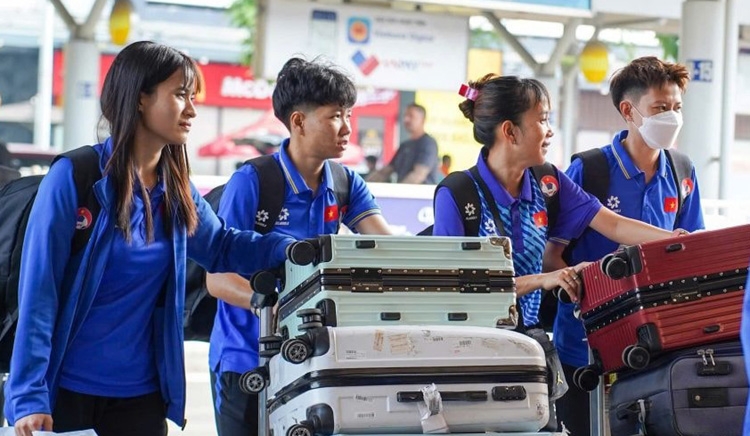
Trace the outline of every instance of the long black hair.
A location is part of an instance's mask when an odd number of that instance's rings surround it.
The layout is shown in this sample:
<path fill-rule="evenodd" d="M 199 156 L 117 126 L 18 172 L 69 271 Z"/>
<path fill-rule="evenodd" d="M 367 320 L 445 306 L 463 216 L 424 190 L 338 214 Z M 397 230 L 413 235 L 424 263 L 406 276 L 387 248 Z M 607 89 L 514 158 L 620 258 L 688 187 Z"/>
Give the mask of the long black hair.
<path fill-rule="evenodd" d="M 199 89 L 202 84 L 196 63 L 182 52 L 168 46 L 148 41 L 141 41 L 129 45 L 117 55 L 105 78 L 100 101 L 102 116 L 108 121 L 113 144 L 112 153 L 105 170 L 114 182 L 117 198 L 117 222 L 127 241 L 131 240 L 130 216 L 133 205 L 133 188 L 138 177 L 134 156 L 134 138 L 141 115 L 138 110 L 141 94 L 152 94 L 158 85 L 166 80 L 180 68 L 183 72 L 187 89 Z M 190 168 L 185 144 L 167 144 L 162 151 L 159 163 L 165 186 L 164 206 L 167 217 L 165 223 L 169 227 L 175 214 L 180 224 L 185 226 L 188 234 L 194 233 L 197 223 L 196 208 L 192 198 L 189 181 Z M 153 241 L 153 218 L 146 188 L 140 183 L 142 197 L 146 207 L 146 219 L 147 241 Z"/>

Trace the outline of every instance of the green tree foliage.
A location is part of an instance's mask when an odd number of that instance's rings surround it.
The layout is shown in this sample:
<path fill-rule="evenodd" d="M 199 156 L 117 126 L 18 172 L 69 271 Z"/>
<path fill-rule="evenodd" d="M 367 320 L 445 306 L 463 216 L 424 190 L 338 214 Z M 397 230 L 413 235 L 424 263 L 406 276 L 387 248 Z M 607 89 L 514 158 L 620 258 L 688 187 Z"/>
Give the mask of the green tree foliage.
<path fill-rule="evenodd" d="M 665 61 L 670 59 L 676 62 L 678 61 L 679 47 L 679 38 L 677 35 L 669 34 L 663 34 L 657 33 L 656 37 L 659 41 L 664 51 L 663 58 Z"/>
<path fill-rule="evenodd" d="M 256 23 L 257 4 L 256 0 L 235 0 L 228 9 L 228 13 L 232 23 L 236 26 L 247 30 L 247 36 L 243 41 L 243 52 L 241 56 L 241 62 L 246 65 L 251 65 L 255 49 Z"/>

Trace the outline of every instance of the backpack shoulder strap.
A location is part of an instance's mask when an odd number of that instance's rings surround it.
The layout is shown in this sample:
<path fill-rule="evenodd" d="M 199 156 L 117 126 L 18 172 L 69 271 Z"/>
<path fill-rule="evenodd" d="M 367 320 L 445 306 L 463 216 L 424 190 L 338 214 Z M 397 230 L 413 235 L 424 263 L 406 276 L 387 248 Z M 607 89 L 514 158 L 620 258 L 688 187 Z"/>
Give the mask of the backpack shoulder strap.
<path fill-rule="evenodd" d="M 607 195 L 609 192 L 609 171 L 606 157 L 600 148 L 596 148 L 574 154 L 571 158 L 571 163 L 576 159 L 581 159 L 582 169 L 582 189 L 587 192 L 595 196 L 601 203 L 605 203 Z"/>
<path fill-rule="evenodd" d="M 263 227 L 256 224 L 254 229 L 257 233 L 264 234 L 269 233 L 273 228 L 277 218 L 282 210 L 285 197 L 284 193 L 286 188 L 283 174 L 280 166 L 273 155 L 265 155 L 249 160 L 245 163 L 253 166 L 257 173 L 259 182 L 259 199 L 257 209 L 258 211 L 263 210 L 267 212 L 269 217 L 272 221 L 271 225 Z"/>
<path fill-rule="evenodd" d="M 682 181 L 685 179 L 690 179 L 692 175 L 692 170 L 693 166 L 692 162 L 688 156 L 675 150 L 665 150 L 665 153 L 677 186 L 678 198 L 678 207 L 677 214 L 679 217 L 685 198 L 682 188 Z"/>
<path fill-rule="evenodd" d="M 341 218 L 341 211 L 349 205 L 350 183 L 349 177 L 345 169 L 340 163 L 330 160 L 328 160 L 329 166 L 332 176 L 333 189 L 340 216 Z M 340 225 L 340 218 L 339 220 L 339 227 Z"/>
<path fill-rule="evenodd" d="M 349 176 L 344 167 L 340 163 L 330 160 L 328 161 L 332 176 L 333 188 L 338 207 L 341 208 L 349 205 L 350 183 Z"/>
<path fill-rule="evenodd" d="M 554 228 L 560 211 L 560 200 L 559 191 L 550 196 L 543 195 L 547 211 L 548 229 Z M 537 166 L 531 168 L 531 172 L 540 188 L 544 183 L 543 179 L 547 176 L 553 177 L 556 181 L 558 178 L 558 172 L 556 167 L 552 163 L 545 162 L 544 164 Z"/>
<path fill-rule="evenodd" d="M 96 221 L 101 209 L 101 207 L 95 195 L 93 188 L 94 184 L 102 178 L 99 162 L 100 156 L 92 146 L 83 146 L 64 153 L 56 157 L 54 161 L 56 161 L 62 157 L 66 157 L 71 160 L 73 167 L 73 174 L 78 200 L 78 207 L 87 209 L 91 215 L 91 224 L 88 228 L 76 231 L 72 243 L 71 253 L 77 253 L 84 249 L 88 243 Z"/>
<path fill-rule="evenodd" d="M 478 236 L 481 219 L 480 218 L 480 198 L 473 179 L 470 175 L 463 171 L 457 171 L 451 173 L 442 180 L 436 188 L 436 191 L 442 187 L 447 187 L 461 214 L 463 223 L 465 236 Z M 470 215 L 464 212 L 470 204 L 474 206 L 474 214 Z"/>

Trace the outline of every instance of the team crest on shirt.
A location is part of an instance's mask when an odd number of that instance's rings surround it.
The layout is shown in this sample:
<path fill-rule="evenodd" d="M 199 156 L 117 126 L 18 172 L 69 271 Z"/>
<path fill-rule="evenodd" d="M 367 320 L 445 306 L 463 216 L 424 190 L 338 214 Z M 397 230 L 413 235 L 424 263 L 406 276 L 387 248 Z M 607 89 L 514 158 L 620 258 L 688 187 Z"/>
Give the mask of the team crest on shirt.
<path fill-rule="evenodd" d="M 477 219 L 476 210 L 476 206 L 472 203 L 467 203 L 464 208 L 465 215 L 465 219 L 468 221 Z"/>
<path fill-rule="evenodd" d="M 693 192 L 694 188 L 694 184 L 691 178 L 686 178 L 681 181 L 680 189 L 681 188 L 682 197 L 685 198 L 687 197 Z"/>
<path fill-rule="evenodd" d="M 619 197 L 612 195 L 606 201 L 606 206 L 614 212 L 618 213 L 621 212 L 620 205 L 620 201 Z"/>
<path fill-rule="evenodd" d="M 559 183 L 556 177 L 550 175 L 546 175 L 541 178 L 540 183 L 540 187 L 543 194 L 547 197 L 551 197 L 557 194 L 559 190 Z"/>
<path fill-rule="evenodd" d="M 282 208 L 280 212 L 277 220 L 275 224 L 277 226 L 288 226 L 289 224 L 289 218 L 290 214 L 288 208 Z"/>
<path fill-rule="evenodd" d="M 79 230 L 83 230 L 87 229 L 91 226 L 93 218 L 91 213 L 86 207 L 82 207 L 77 210 L 76 229 Z"/>

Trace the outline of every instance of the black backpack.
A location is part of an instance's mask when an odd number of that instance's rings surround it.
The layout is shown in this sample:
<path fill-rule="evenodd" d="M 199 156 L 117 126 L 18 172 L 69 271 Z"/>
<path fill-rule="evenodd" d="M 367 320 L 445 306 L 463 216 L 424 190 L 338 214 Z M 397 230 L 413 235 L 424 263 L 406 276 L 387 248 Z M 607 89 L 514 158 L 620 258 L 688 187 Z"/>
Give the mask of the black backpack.
<path fill-rule="evenodd" d="M 575 154 L 571 157 L 571 163 L 577 159 L 581 159 L 582 169 L 582 189 L 596 197 L 602 204 L 606 202 L 610 186 L 610 173 L 606 157 L 600 147 Z M 692 177 L 692 163 L 686 155 L 673 150 L 664 150 L 678 189 L 678 205 L 677 214 L 681 213 L 685 198 L 679 184 L 683 179 Z M 551 332 L 553 329 L 558 307 L 558 302 L 551 292 L 544 292 L 539 313 L 539 320 L 544 329 Z M 571 253 L 578 240 L 573 239 L 563 251 L 563 258 L 567 264 L 571 264 Z M 587 228 L 584 233 L 591 231 Z"/>
<path fill-rule="evenodd" d="M 217 299 L 210 295 L 206 287 L 206 271 L 194 261 L 188 259 L 186 273 L 185 305 L 183 321 L 184 325 L 184 340 L 209 341 L 214 322 L 217 309 Z M 257 209 L 267 211 L 269 217 L 278 217 L 283 207 L 286 187 L 285 179 L 280 166 L 272 155 L 265 155 L 246 161 L 243 165 L 252 165 L 258 174 L 259 186 L 259 199 Z M 329 161 L 333 182 L 333 188 L 339 210 L 349 204 L 350 181 L 346 172 L 342 165 L 333 161 Z M 225 185 L 220 185 L 206 194 L 204 198 L 211 206 L 213 210 L 217 213 Z M 253 231 L 262 234 L 269 233 L 273 228 L 276 220 L 272 219 L 270 225 L 257 222 Z"/>
<path fill-rule="evenodd" d="M 8 372 L 13 345 L 18 314 L 18 292 L 21 257 L 27 223 L 38 188 L 43 176 L 39 175 L 19 178 L 8 183 L 0 189 L 0 372 Z M 72 243 L 71 256 L 86 248 L 100 210 L 100 206 L 94 195 L 93 186 L 102 176 L 99 166 L 99 154 L 90 146 L 85 146 L 59 155 L 55 161 L 64 156 L 70 159 L 73 165 L 73 174 L 77 195 L 79 208 L 86 208 L 91 212 L 92 218 L 91 224 L 86 229 L 76 230 Z"/>

